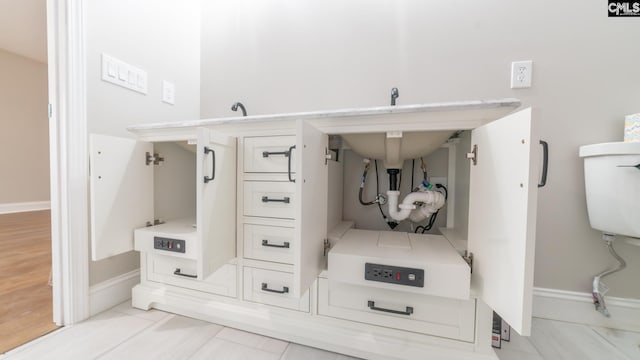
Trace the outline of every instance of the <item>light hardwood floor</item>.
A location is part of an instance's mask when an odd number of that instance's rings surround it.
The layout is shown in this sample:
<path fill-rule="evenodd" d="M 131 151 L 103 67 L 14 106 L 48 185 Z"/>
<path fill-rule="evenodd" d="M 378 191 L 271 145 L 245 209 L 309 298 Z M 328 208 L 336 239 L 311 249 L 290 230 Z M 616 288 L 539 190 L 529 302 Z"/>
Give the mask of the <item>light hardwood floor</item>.
<path fill-rule="evenodd" d="M 142 311 L 132 308 L 128 302 L 119 305 L 77 325 L 66 327 L 23 346 L 5 355 L 0 355 L 0 360 L 58 359 L 72 360 L 79 359 L 155 359 L 180 360 L 184 359 L 257 360 L 353 360 L 354 358 L 279 340 L 156 310 Z M 534 319 L 532 336 L 524 339 L 512 331 L 512 339 L 496 352 L 500 360 L 616 360 L 620 359 L 633 360 L 640 359 L 640 333 L 626 332 L 542 319 Z"/>
<path fill-rule="evenodd" d="M 0 246 L 3 250 L 0 254 L 0 354 L 49 332 L 57 328 L 52 320 L 52 290 L 48 283 L 50 274 L 51 264 L 50 211 L 37 211 L 0 215 Z"/>

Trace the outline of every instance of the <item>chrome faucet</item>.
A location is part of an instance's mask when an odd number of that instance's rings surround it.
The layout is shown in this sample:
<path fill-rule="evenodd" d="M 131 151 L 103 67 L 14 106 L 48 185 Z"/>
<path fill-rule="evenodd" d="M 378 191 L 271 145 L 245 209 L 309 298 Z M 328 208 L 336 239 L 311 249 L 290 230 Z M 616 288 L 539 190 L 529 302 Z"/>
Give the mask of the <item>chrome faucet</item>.
<path fill-rule="evenodd" d="M 395 106 L 396 104 L 396 100 L 399 96 L 399 92 L 398 88 L 394 87 L 391 91 L 391 106 Z"/>
<path fill-rule="evenodd" d="M 241 110 L 244 117 L 245 116 L 246 118 L 247 114 L 246 110 L 244 106 L 241 102 L 237 102 L 233 104 L 231 108 L 232 111 L 237 111 L 239 106 Z"/>

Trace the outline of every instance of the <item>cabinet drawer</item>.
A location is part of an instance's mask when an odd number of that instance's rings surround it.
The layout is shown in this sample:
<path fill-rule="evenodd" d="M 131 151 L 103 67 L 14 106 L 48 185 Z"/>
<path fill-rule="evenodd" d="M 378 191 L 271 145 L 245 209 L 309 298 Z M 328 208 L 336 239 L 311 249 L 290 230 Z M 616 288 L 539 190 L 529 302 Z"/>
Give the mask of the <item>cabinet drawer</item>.
<path fill-rule="evenodd" d="M 253 259 L 284 263 L 289 264 L 293 264 L 294 252 L 297 247 L 297 242 L 294 236 L 294 228 L 286 227 L 272 226 L 249 224 L 244 224 L 243 229 L 244 253 L 244 257 Z"/>
<path fill-rule="evenodd" d="M 308 290 L 299 298 L 292 297 L 294 279 L 291 273 L 260 269 L 248 267 L 244 267 L 244 300 L 286 308 L 300 311 L 309 312 L 310 308 L 309 303 L 310 299 Z"/>
<path fill-rule="evenodd" d="M 267 137 L 246 137 L 244 140 L 244 172 L 272 173 L 288 173 L 289 159 L 288 153 L 291 147 L 295 145 L 296 140 L 296 136 L 271 136 Z M 295 159 L 291 158 L 291 172 L 295 173 Z M 295 150 L 291 152 L 295 157 Z"/>
<path fill-rule="evenodd" d="M 233 264 L 226 264 L 202 281 L 190 277 L 185 275 L 196 275 L 197 264 L 195 260 L 186 259 L 169 256 L 159 255 L 146 255 L 147 267 L 147 280 L 182 287 L 232 297 L 236 297 L 237 277 L 237 265 Z M 177 275 L 176 273 L 179 268 L 179 273 L 183 275 Z"/>
<path fill-rule="evenodd" d="M 244 181 L 244 215 L 251 216 L 294 219 L 295 183 L 291 182 Z"/>
<path fill-rule="evenodd" d="M 433 335 L 471 342 L 474 342 L 475 300 L 459 300 L 408 293 L 389 290 L 352 285 L 336 282 L 329 283 L 328 279 L 319 278 L 318 314 L 403 330 Z"/>

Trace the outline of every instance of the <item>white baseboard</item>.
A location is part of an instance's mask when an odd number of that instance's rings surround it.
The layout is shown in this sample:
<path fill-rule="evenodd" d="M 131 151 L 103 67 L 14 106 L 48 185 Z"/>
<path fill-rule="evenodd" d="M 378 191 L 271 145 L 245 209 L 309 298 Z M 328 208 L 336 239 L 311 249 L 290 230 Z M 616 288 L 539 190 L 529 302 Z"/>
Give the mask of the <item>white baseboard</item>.
<path fill-rule="evenodd" d="M 630 331 L 640 332 L 640 300 L 614 297 L 605 297 L 606 305 L 612 317 L 607 318 L 595 310 L 591 294 L 578 292 L 543 288 L 535 288 L 533 299 L 533 317 L 563 321 Z M 140 282 L 140 270 L 135 270 L 100 283 L 90 287 L 90 316 L 96 315 L 131 298 L 131 289 Z"/>
<path fill-rule="evenodd" d="M 0 214 L 4 214 L 13 213 L 35 211 L 42 210 L 46 210 L 50 209 L 50 201 L 37 201 L 35 202 L 8 203 L 0 204 Z"/>
<path fill-rule="evenodd" d="M 90 317 L 111 308 L 131 298 L 132 288 L 140 282 L 140 270 L 136 270 L 123 274 L 105 281 L 97 284 L 90 287 L 89 292 L 89 303 Z"/>
<path fill-rule="evenodd" d="M 640 300 L 623 298 L 609 297 L 605 296 L 605 300 L 606 306 L 610 313 L 611 317 L 607 318 L 595 310 L 591 294 L 560 290 L 541 288 L 535 288 L 533 299 L 533 315 L 534 317 L 578 323 L 594 326 L 599 326 L 629 331 L 640 332 Z"/>

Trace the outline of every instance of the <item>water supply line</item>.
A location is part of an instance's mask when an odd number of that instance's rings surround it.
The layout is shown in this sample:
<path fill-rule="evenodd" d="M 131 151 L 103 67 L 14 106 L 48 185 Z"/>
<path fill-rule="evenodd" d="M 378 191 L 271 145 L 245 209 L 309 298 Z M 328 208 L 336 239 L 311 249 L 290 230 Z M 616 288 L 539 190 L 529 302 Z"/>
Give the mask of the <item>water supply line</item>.
<path fill-rule="evenodd" d="M 603 271 L 594 277 L 592 294 L 594 305 L 596 310 L 606 317 L 610 317 L 610 313 L 606 307 L 604 296 L 609 289 L 601 280 L 604 277 L 622 270 L 626 267 L 626 263 L 624 259 L 618 255 L 613 247 L 613 242 L 615 239 L 615 235 L 603 233 L 602 237 L 605 242 L 610 253 L 618 262 L 618 266 L 614 268 Z"/>
<path fill-rule="evenodd" d="M 376 204 L 379 200 L 378 194 L 374 200 L 366 202 L 363 199 L 363 195 L 365 184 L 367 174 L 370 167 L 371 163 L 370 159 L 368 159 L 364 158 L 363 161 L 365 165 L 363 173 L 361 180 L 358 196 L 359 201 L 361 205 L 371 205 Z"/>
<path fill-rule="evenodd" d="M 379 186 L 378 171 L 377 160 L 374 160 L 376 175 L 376 196 L 374 200 L 368 202 L 363 200 L 365 183 L 367 174 L 371 163 L 370 159 L 363 159 L 365 166 L 361 179 L 361 183 L 359 189 L 358 197 L 360 204 L 367 206 L 377 204 L 381 215 L 383 219 L 392 230 L 399 224 L 386 216 L 382 208 L 382 205 L 386 204 L 387 199 L 384 195 L 379 192 Z"/>

